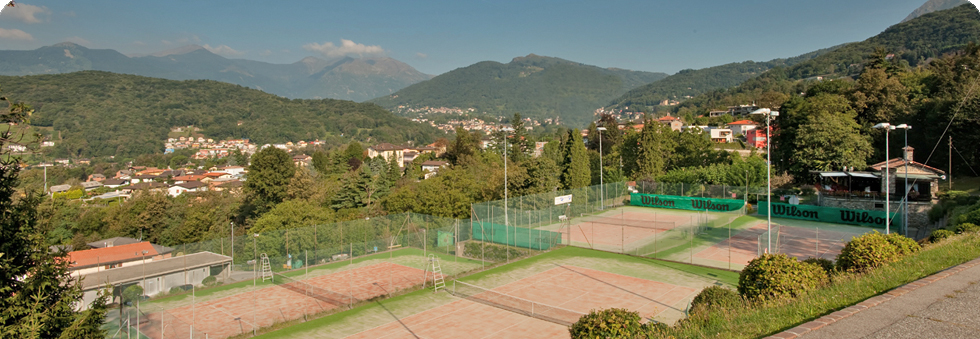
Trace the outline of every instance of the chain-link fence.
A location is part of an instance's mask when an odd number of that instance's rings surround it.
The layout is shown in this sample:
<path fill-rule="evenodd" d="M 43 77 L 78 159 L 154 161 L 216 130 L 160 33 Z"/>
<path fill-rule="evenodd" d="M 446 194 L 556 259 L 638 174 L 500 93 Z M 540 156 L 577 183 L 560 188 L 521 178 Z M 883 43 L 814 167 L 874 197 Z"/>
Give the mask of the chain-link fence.
<path fill-rule="evenodd" d="M 445 279 L 484 268 L 498 260 L 483 258 L 496 252 L 472 250 L 488 246 L 472 241 L 472 222 L 412 213 L 405 213 L 329 224 L 315 225 L 217 239 L 174 246 L 173 258 L 161 259 L 174 263 L 168 272 L 149 271 L 141 278 L 113 288 L 113 301 L 121 301 L 122 306 L 110 311 L 105 327 L 112 338 L 221 338 L 249 334 L 277 323 L 304 321 L 320 315 L 345 310 L 378 297 L 404 293 L 433 283 L 436 273 Z M 222 258 L 222 265 L 197 267 L 190 258 L 203 255 Z M 335 295 L 344 295 L 342 304 L 325 302 Z M 132 296 L 124 297 L 133 285 L 141 289 Z M 466 251 L 466 243 L 481 244 Z"/>

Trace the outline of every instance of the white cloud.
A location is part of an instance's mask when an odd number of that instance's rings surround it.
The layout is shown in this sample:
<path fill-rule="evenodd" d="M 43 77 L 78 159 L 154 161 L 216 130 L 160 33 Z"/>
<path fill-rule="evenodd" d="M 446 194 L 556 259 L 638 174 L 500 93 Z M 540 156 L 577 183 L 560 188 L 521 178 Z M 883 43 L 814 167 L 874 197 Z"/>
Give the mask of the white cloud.
<path fill-rule="evenodd" d="M 138 41 L 135 41 L 131 44 L 138 46 L 146 46 L 147 44 L 141 41 L 137 40 Z"/>
<path fill-rule="evenodd" d="M 5 7 L 3 11 L 3 18 L 9 18 L 21 21 L 30 24 L 40 23 L 48 20 L 46 16 L 50 15 L 51 11 L 47 7 L 41 6 L 40 7 L 22 3 L 16 3 L 15 7 Z"/>
<path fill-rule="evenodd" d="M 420 58 L 421 59 L 425 59 L 429 56 L 428 55 L 424 53 L 418 52 L 417 54 L 416 52 L 416 57 Z"/>
<path fill-rule="evenodd" d="M 64 40 L 70 42 L 87 47 L 91 47 L 92 43 L 86 39 L 77 36 L 72 37 L 67 38 Z"/>
<path fill-rule="evenodd" d="M 221 45 L 213 47 L 205 43 L 202 47 L 213 53 L 223 56 L 228 57 L 240 57 L 246 54 L 244 52 L 235 50 L 230 47 L 226 45 Z"/>
<path fill-rule="evenodd" d="M 317 52 L 327 57 L 337 57 L 351 55 L 365 56 L 366 55 L 385 55 L 385 50 L 379 46 L 376 45 L 372 46 L 356 43 L 350 40 L 341 39 L 341 46 L 336 46 L 331 42 L 327 42 L 323 44 L 314 43 L 310 43 L 303 46 L 304 49 L 310 51 Z"/>
<path fill-rule="evenodd" d="M 0 28 L 0 39 L 19 40 L 31 41 L 35 39 L 30 35 L 30 34 L 18 29 L 8 29 Z"/>
<path fill-rule="evenodd" d="M 269 56 L 273 54 L 273 52 L 271 50 L 267 49 L 260 52 L 260 56 Z"/>

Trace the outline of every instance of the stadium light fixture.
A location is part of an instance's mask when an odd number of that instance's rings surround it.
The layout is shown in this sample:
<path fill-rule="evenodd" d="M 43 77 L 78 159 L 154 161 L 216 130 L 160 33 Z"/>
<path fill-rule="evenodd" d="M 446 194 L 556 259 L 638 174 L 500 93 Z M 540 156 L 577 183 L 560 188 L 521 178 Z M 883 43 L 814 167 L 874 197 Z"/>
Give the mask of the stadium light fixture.
<path fill-rule="evenodd" d="M 772 227 L 771 218 L 772 211 L 771 186 L 771 149 L 770 145 L 771 133 L 771 119 L 779 116 L 779 112 L 766 108 L 761 108 L 750 113 L 750 115 L 763 115 L 766 119 L 766 140 L 767 162 L 767 229 L 768 243 L 767 247 L 768 253 L 772 254 L 772 236 L 771 231 Z"/>

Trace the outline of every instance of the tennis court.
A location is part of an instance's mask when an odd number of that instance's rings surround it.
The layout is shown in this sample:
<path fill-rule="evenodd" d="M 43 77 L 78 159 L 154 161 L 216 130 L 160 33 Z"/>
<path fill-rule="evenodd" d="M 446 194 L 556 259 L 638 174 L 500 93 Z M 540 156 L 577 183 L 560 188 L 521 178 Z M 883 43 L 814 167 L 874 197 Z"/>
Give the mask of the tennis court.
<path fill-rule="evenodd" d="M 813 257 L 834 260 L 846 244 L 852 237 L 873 231 L 872 229 L 865 227 L 841 225 L 783 219 L 773 222 L 772 243 L 773 253 L 780 253 L 803 260 Z M 768 251 L 769 236 L 766 232 L 768 228 L 765 220 L 753 221 L 752 227 L 745 229 L 738 230 L 729 238 L 698 251 L 694 256 L 694 262 L 711 266 L 716 266 L 730 262 L 734 268 L 741 268 L 760 254 Z"/>
<path fill-rule="evenodd" d="M 686 303 L 699 289 L 632 277 L 569 265 L 555 265 L 555 267 L 542 272 L 496 288 L 488 289 L 462 282 L 450 283 L 447 289 L 463 299 L 358 333 L 348 338 L 458 338 L 462 337 L 485 338 L 568 338 L 567 326 L 591 310 L 618 307 L 639 312 L 642 317 L 649 319 L 668 309 L 683 311 Z"/>
<path fill-rule="evenodd" d="M 208 338 L 223 338 L 250 332 L 256 327 L 260 328 L 287 321 L 299 319 L 318 313 L 339 309 L 346 309 L 350 304 L 384 295 L 421 284 L 425 275 L 425 271 L 392 263 L 383 262 L 375 264 L 302 280 L 302 276 L 290 278 L 276 274 L 274 285 L 243 293 L 150 314 L 140 327 L 143 333 L 152 338 L 189 338 L 192 332 L 196 334 L 206 333 Z"/>

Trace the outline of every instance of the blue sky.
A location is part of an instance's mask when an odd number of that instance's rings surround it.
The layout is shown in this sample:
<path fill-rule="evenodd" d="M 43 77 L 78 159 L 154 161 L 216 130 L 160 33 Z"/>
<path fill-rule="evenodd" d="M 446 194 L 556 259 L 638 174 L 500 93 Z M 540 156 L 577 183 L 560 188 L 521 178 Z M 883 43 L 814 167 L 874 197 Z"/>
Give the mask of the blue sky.
<path fill-rule="evenodd" d="M 0 49 L 32 49 L 68 40 L 90 48 L 110 48 L 126 54 L 150 53 L 192 44 L 203 45 L 222 56 L 289 64 L 306 56 L 333 57 L 340 55 L 385 55 L 398 59 L 425 73 L 438 74 L 486 60 L 509 62 L 513 57 L 534 54 L 558 57 L 596 66 L 671 73 L 688 68 L 700 68 L 747 60 L 761 61 L 792 56 L 843 43 L 863 40 L 902 20 L 926 0 L 812 0 L 562 1 L 211 1 L 73 1 L 15 0 L 18 6 L 0 11 Z"/>

